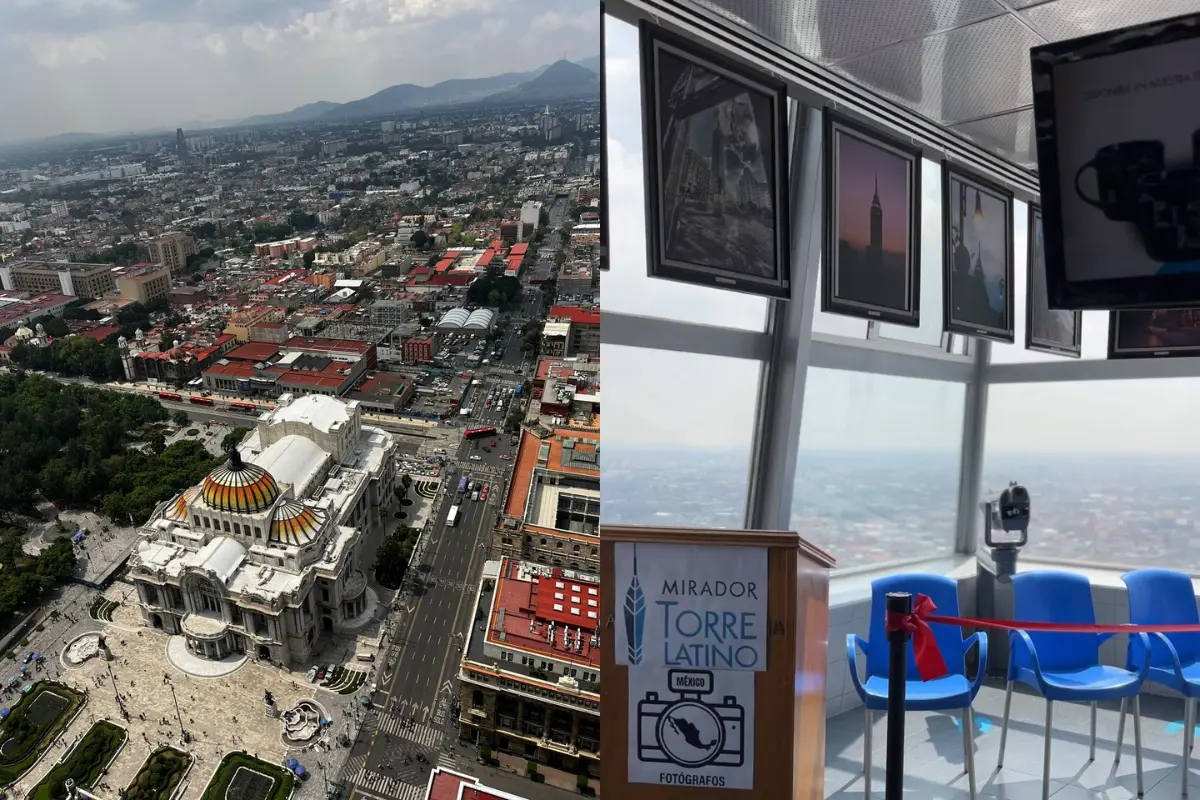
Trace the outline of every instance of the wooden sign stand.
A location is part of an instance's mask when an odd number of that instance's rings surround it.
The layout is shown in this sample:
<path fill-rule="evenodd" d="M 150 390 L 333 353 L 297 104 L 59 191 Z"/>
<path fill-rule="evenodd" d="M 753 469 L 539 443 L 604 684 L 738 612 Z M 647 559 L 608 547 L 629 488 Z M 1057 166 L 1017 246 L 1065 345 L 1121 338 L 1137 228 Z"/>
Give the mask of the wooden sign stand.
<path fill-rule="evenodd" d="M 601 607 L 602 635 L 607 637 L 601 658 L 601 780 L 604 796 L 633 800 L 824 800 L 825 684 L 827 657 L 829 570 L 835 562 L 830 555 L 793 532 L 659 528 L 605 525 L 601 531 Z M 767 610 L 770 632 L 767 644 L 767 668 L 754 676 L 754 788 L 740 789 L 631 783 L 628 779 L 629 717 L 629 668 L 616 664 L 615 615 L 622 612 L 615 582 L 615 545 L 620 542 L 665 544 L 701 547 L 718 545 L 766 549 L 768 577 Z"/>

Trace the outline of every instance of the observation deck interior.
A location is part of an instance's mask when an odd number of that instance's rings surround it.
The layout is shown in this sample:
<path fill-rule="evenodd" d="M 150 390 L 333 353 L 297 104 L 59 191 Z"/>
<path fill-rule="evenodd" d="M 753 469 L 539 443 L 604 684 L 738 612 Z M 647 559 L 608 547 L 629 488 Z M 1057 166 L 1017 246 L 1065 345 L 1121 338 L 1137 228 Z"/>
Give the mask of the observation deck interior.
<path fill-rule="evenodd" d="M 896 572 L 938 573 L 958 578 L 965 615 L 974 612 L 976 553 L 984 551 L 980 506 L 1015 479 L 1030 489 L 1034 510 L 1021 569 L 1057 568 L 1085 574 L 1091 579 L 1098 622 L 1118 622 L 1128 613 L 1121 573 L 1146 566 L 1200 573 L 1200 493 L 1200 424 L 1192 410 L 1200 385 L 1200 358 L 1118 358 L 1110 354 L 1110 312 L 1082 311 L 1080 353 L 1074 359 L 1028 347 L 1028 219 L 1038 197 L 1029 48 L 1200 10 L 1200 0 L 890 0 L 604 0 L 607 223 L 610 235 L 602 345 L 609 395 L 601 514 L 605 523 L 796 530 L 839 559 L 831 583 L 827 700 L 826 797 L 862 797 L 864 711 L 847 675 L 846 634 L 867 635 L 870 582 Z M 791 300 L 783 301 L 648 277 L 644 117 L 638 26 L 643 20 L 783 81 L 789 94 Z M 822 311 L 823 116 L 828 110 L 920 148 L 920 326 L 910 328 Z M 1012 193 L 1013 343 L 944 332 L 942 162 L 946 158 Z M 1045 700 L 1016 690 L 1004 769 L 996 772 L 1004 686 L 990 677 L 976 700 L 975 763 L 978 797 L 1041 797 Z M 1132 732 L 1114 770 L 1117 703 L 1100 703 L 1096 761 L 1088 763 L 1089 707 L 1055 702 L 1051 797 L 1117 799 L 1136 796 Z M 949 713 L 908 713 L 905 795 L 923 798 L 967 798 L 961 729 Z M 1183 703 L 1147 687 L 1141 695 L 1145 798 L 1178 797 L 1182 792 Z M 874 795 L 883 797 L 884 718 L 880 712 L 874 729 Z M 1100 650 L 1104 664 L 1123 664 L 1124 641 L 1112 640 Z M 1200 783 L 1194 760 L 1189 784 Z"/>

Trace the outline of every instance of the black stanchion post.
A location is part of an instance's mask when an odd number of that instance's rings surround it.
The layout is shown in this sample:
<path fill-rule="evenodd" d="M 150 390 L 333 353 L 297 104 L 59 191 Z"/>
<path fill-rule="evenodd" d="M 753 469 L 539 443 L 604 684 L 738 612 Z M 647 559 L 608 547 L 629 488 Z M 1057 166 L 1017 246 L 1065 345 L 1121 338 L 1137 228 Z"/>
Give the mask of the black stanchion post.
<path fill-rule="evenodd" d="M 885 800 L 902 800 L 904 788 L 905 707 L 906 697 L 908 631 L 900 626 L 888 632 L 890 659 L 888 683 L 888 698 L 885 771 Z M 889 593 L 886 598 L 886 609 L 889 617 L 906 617 L 912 613 L 912 596 L 908 593 Z"/>

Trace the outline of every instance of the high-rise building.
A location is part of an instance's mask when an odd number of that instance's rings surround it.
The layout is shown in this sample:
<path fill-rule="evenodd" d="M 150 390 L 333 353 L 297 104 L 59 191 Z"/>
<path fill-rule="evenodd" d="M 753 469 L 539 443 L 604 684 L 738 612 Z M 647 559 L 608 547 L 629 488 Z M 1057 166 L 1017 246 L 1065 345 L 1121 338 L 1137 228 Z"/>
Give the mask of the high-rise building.
<path fill-rule="evenodd" d="M 173 275 L 181 271 L 186 264 L 188 256 L 195 254 L 197 251 L 194 239 L 190 235 L 180 232 L 170 232 L 150 241 L 149 246 L 150 259 L 155 263 L 167 267 Z"/>
<path fill-rule="evenodd" d="M 176 132 L 176 152 L 177 156 L 181 161 L 186 160 L 188 153 L 187 144 L 183 129 L 179 127 Z"/>

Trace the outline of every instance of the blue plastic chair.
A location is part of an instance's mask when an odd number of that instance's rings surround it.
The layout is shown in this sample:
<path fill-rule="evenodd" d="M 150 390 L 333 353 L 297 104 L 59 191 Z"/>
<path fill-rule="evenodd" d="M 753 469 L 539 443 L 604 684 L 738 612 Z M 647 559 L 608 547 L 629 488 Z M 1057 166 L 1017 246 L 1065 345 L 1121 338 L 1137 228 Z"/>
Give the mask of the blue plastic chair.
<path fill-rule="evenodd" d="M 1099 645 L 1114 634 L 1081 634 L 1011 631 L 1010 648 L 1002 728 L 997 769 L 1003 765 L 1013 687 L 1016 682 L 1024 683 L 1039 692 L 1047 700 L 1042 797 L 1049 799 L 1053 709 L 1054 701 L 1091 703 L 1091 741 L 1090 760 L 1094 760 L 1096 745 L 1096 703 L 1103 700 L 1132 700 L 1135 714 L 1135 749 L 1138 797 L 1143 795 L 1143 784 L 1139 692 L 1147 676 L 1149 663 L 1146 659 L 1138 670 L 1100 665 Z M 1095 617 L 1090 584 L 1085 576 L 1063 571 L 1045 570 L 1019 574 L 1013 578 L 1014 616 L 1019 620 L 1074 624 L 1095 624 Z M 1130 636 L 1149 647 L 1149 638 L 1140 633 Z"/>
<path fill-rule="evenodd" d="M 865 708 L 864 751 L 865 797 L 871 798 L 872 732 L 875 713 L 887 709 L 890 649 L 886 631 L 886 598 L 889 593 L 902 592 L 929 595 L 941 615 L 956 616 L 959 612 L 957 581 L 943 576 L 926 574 L 901 574 L 873 581 L 869 642 L 851 633 L 847 638 L 847 657 L 851 680 Z M 949 672 L 941 678 L 926 682 L 921 681 L 917 673 L 912 642 L 909 642 L 905 706 L 907 710 L 928 711 L 962 710 L 962 725 L 964 748 L 964 766 L 969 778 L 970 794 L 973 799 L 976 793 L 973 734 L 974 724 L 971 706 L 982 684 L 987 660 L 987 637 L 978 631 L 964 639 L 960 627 L 933 623 L 932 629 Z M 967 679 L 965 657 L 972 645 L 978 645 L 978 670 L 974 679 Z M 856 650 L 864 652 L 866 666 L 866 681 L 859 679 Z"/>
<path fill-rule="evenodd" d="M 1190 755 L 1195 743 L 1196 699 L 1200 697 L 1200 633 L 1158 633 L 1147 637 L 1150 643 L 1148 680 L 1169 687 L 1183 696 L 1185 728 L 1183 754 L 1183 770 L 1186 777 L 1190 769 Z M 1200 624 L 1200 614 L 1191 577 L 1185 573 L 1161 569 L 1143 569 L 1130 572 L 1121 577 L 1127 588 L 1129 611 L 1129 621 L 1133 624 Z M 1127 650 L 1127 669 L 1133 669 L 1145 662 L 1147 653 L 1141 640 L 1131 636 Z M 1117 741 L 1118 761 L 1125 727 L 1126 703 L 1122 701 Z M 1187 795 L 1187 780 L 1183 780 L 1183 796 Z"/>

